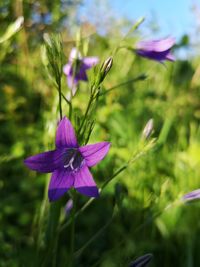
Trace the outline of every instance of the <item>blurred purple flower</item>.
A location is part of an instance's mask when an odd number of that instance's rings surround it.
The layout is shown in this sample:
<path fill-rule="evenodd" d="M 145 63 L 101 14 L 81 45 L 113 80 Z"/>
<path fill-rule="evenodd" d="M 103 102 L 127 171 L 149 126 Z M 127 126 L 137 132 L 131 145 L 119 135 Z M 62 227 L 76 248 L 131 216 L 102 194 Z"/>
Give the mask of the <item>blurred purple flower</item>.
<path fill-rule="evenodd" d="M 49 186 L 48 195 L 50 201 L 55 201 L 65 194 L 69 189 L 73 187 L 80 193 L 87 196 L 92 197 L 98 197 L 99 195 L 98 189 L 96 185 L 90 172 L 88 167 L 92 167 L 102 160 L 108 152 L 110 147 L 110 142 L 102 142 L 94 144 L 87 145 L 79 147 L 72 124 L 65 116 L 60 122 L 57 128 L 55 144 L 56 144 L 56 149 L 52 151 L 49 151 L 29 157 L 24 162 L 27 167 L 31 169 L 39 172 L 48 173 L 52 173 L 52 174 Z"/>
<path fill-rule="evenodd" d="M 192 191 L 184 195 L 183 198 L 184 201 L 190 201 L 198 199 L 200 199 L 200 189 L 198 189 L 193 191 Z"/>
<path fill-rule="evenodd" d="M 149 253 L 147 254 L 146 254 L 138 258 L 134 261 L 130 263 L 129 267 L 146 267 L 152 259 L 153 257 L 154 256 L 150 253 Z"/>
<path fill-rule="evenodd" d="M 65 66 L 64 64 L 63 70 L 67 77 L 68 86 L 72 91 L 73 97 L 75 94 L 77 89 L 77 85 L 80 80 L 86 81 L 88 80 L 87 77 L 86 70 L 87 70 L 98 64 L 99 60 L 99 58 L 97 57 L 82 57 L 80 53 L 76 48 L 72 48 L 71 53 L 70 51 L 69 61 Z"/>
<path fill-rule="evenodd" d="M 73 207 L 73 200 L 71 199 L 69 199 L 66 204 L 65 209 L 66 214 L 69 215 L 71 210 Z"/>
<path fill-rule="evenodd" d="M 137 43 L 136 48 L 135 50 L 137 54 L 143 57 L 153 60 L 161 62 L 165 60 L 174 61 L 175 59 L 176 58 L 172 55 L 170 50 L 175 43 L 175 39 L 171 37 L 170 37 L 163 39 L 159 40 L 143 41 Z"/>

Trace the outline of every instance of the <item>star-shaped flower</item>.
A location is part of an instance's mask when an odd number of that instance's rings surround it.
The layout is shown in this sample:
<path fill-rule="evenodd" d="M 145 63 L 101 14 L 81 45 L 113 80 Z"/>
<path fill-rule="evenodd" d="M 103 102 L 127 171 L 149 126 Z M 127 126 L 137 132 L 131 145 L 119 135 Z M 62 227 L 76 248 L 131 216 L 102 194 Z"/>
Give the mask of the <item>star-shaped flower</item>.
<path fill-rule="evenodd" d="M 170 37 L 163 39 L 159 40 L 143 41 L 137 43 L 135 50 L 136 53 L 141 56 L 153 60 L 161 62 L 165 60 L 174 61 L 175 59 L 176 58 L 172 55 L 170 50 L 175 43 L 175 39 L 171 37 Z"/>
<path fill-rule="evenodd" d="M 77 89 L 77 85 L 80 80 L 85 81 L 89 80 L 88 79 L 87 76 L 86 71 L 94 66 L 99 63 L 99 58 L 97 57 L 82 57 L 79 51 L 75 48 L 74 47 L 71 51 L 69 58 L 69 62 L 63 67 L 63 70 L 67 77 L 68 86 L 72 91 L 73 97 L 75 94 Z"/>
<path fill-rule="evenodd" d="M 89 168 L 95 165 L 103 159 L 108 152 L 110 147 L 110 142 L 102 142 L 94 144 L 87 145 L 79 147 L 72 124 L 65 116 L 60 122 L 57 128 L 55 144 L 56 144 L 56 149 L 52 151 L 49 151 L 29 157 L 24 161 L 25 165 L 29 168 L 36 171 L 44 173 L 52 173 L 52 174 L 49 186 L 48 195 L 50 201 L 55 201 L 64 195 L 70 188 L 74 188 L 80 193 L 87 196 L 92 197 L 98 197 L 99 193 L 96 185 L 90 172 Z"/>

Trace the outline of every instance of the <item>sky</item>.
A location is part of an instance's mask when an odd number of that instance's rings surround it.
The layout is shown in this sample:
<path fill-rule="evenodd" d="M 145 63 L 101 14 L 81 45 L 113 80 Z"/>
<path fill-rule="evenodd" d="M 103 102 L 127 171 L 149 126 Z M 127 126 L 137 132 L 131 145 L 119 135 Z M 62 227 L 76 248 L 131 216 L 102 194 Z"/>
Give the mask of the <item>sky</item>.
<path fill-rule="evenodd" d="M 192 12 L 192 7 L 196 2 L 192 0 L 122 0 L 124 1 L 118 0 L 114 1 L 110 1 L 111 6 L 114 8 L 119 15 L 127 17 L 130 19 L 142 16 L 145 16 L 147 20 L 154 18 L 158 21 L 161 31 L 164 35 L 176 35 L 178 38 L 186 32 L 190 32 L 192 28 L 194 18 L 194 14 Z"/>
<path fill-rule="evenodd" d="M 190 34 L 194 27 L 196 18 L 192 9 L 193 5 L 198 5 L 200 8 L 200 0 L 98 0 L 85 0 L 84 5 L 81 11 L 82 15 L 92 20 L 98 19 L 102 22 L 102 26 L 105 20 L 109 20 L 109 17 L 114 16 L 118 18 L 122 18 L 123 17 L 127 18 L 133 22 L 142 16 L 146 17 L 145 24 L 148 25 L 154 21 L 158 23 L 160 29 L 159 34 L 163 36 L 174 35 L 178 40 L 184 33 Z"/>

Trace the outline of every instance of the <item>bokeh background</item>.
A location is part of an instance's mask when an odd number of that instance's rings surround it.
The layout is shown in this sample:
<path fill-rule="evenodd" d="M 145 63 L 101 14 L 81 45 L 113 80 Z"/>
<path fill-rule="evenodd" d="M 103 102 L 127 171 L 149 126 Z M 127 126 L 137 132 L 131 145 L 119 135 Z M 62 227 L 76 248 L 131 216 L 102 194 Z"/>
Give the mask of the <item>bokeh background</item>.
<path fill-rule="evenodd" d="M 94 202 L 76 221 L 76 250 L 82 247 L 111 217 L 113 206 L 113 199 L 117 188 L 123 188 L 122 198 L 116 215 L 106 229 L 84 251 L 76 260 L 76 266 L 99 266 L 103 267 L 128 266 L 129 261 L 148 252 L 155 254 L 152 266 L 200 267 L 200 205 L 198 201 L 188 205 L 184 204 L 165 209 L 171 204 L 175 202 L 188 192 L 200 187 L 200 60 L 199 52 L 200 42 L 200 2 L 187 0 L 167 1 L 144 0 L 136 1 L 49 0 L 38 1 L 26 0 L 0 0 L 0 37 L 4 35 L 8 27 L 21 15 L 25 19 L 21 29 L 4 42 L 0 42 L 0 222 L 0 267 L 43 266 L 67 266 L 69 229 L 64 229 L 58 240 L 58 249 L 45 258 L 45 237 L 39 223 L 42 214 L 44 222 L 48 216 L 49 204 L 44 194 L 47 188 L 49 176 L 30 171 L 23 164 L 23 158 L 54 147 L 55 128 L 59 117 L 57 106 L 58 100 L 57 92 L 49 79 L 43 64 L 42 53 L 43 37 L 44 33 L 61 33 L 67 63 L 70 50 L 75 45 L 76 33 L 81 27 L 83 40 L 83 53 L 92 56 L 99 56 L 102 61 L 108 56 L 119 41 L 139 17 L 145 16 L 146 20 L 136 32 L 126 39 L 130 47 L 136 40 L 159 38 L 171 35 L 177 39 L 173 52 L 177 59 L 174 63 L 162 64 L 137 57 L 131 51 L 121 50 L 114 59 L 113 67 L 102 86 L 104 90 L 143 74 L 148 76 L 147 80 L 134 83 L 130 83 L 111 92 L 102 97 L 96 116 L 96 125 L 90 141 L 111 140 L 112 148 L 106 159 L 99 165 L 93 169 L 94 178 L 99 186 L 130 158 L 133 152 L 137 151 L 144 125 L 150 118 L 154 119 L 154 130 L 153 137 L 157 138 L 158 147 L 137 161 L 110 183 L 99 199 Z M 83 113 L 88 100 L 88 85 L 82 82 L 76 97 L 73 101 L 76 113 Z M 67 94 L 68 90 L 65 78 L 63 76 L 63 93 Z M 87 201 L 87 197 L 79 196 L 79 207 Z M 61 220 L 67 220 L 63 207 Z M 42 248 L 40 252 L 35 249 L 38 242 Z M 63 111 L 67 114 L 67 105 Z"/>

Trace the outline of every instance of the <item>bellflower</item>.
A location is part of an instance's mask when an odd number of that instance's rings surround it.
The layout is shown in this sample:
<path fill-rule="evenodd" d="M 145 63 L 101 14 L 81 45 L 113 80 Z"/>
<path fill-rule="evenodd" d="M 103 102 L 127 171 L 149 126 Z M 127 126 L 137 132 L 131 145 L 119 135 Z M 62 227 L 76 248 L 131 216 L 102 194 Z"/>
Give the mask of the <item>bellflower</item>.
<path fill-rule="evenodd" d="M 90 171 L 89 168 L 95 165 L 103 159 L 108 152 L 110 147 L 110 142 L 102 142 L 94 144 L 87 145 L 80 147 L 78 144 L 73 127 L 69 119 L 68 120 L 65 116 L 60 122 L 57 128 L 56 137 L 55 141 L 56 149 L 32 156 L 27 158 L 24 162 L 26 166 L 32 170 L 44 173 L 52 173 L 48 191 L 48 196 L 50 201 L 55 201 L 64 195 L 70 188 L 74 188 L 80 193 L 89 197 L 98 197 L 99 194 L 98 189 Z"/>
<path fill-rule="evenodd" d="M 159 40 L 143 41 L 138 42 L 135 49 L 135 52 L 139 55 L 146 58 L 150 58 L 149 59 L 161 62 L 166 60 L 170 61 L 174 61 L 175 59 L 176 58 L 172 55 L 170 50 L 175 43 L 175 39 L 171 37 L 170 37 L 163 39 Z"/>
<path fill-rule="evenodd" d="M 72 90 L 72 94 L 75 95 L 77 89 L 77 85 L 80 80 L 86 81 L 88 80 L 87 77 L 86 71 L 94 66 L 99 62 L 99 58 L 97 57 L 82 57 L 79 51 L 75 48 L 74 47 L 71 51 L 69 58 L 69 62 L 63 67 L 63 70 L 67 77 L 67 80 L 69 88 Z"/>
<path fill-rule="evenodd" d="M 183 201 L 190 201 L 198 199 L 200 199 L 200 189 L 198 189 L 193 191 L 192 191 L 188 193 L 183 196 Z"/>

